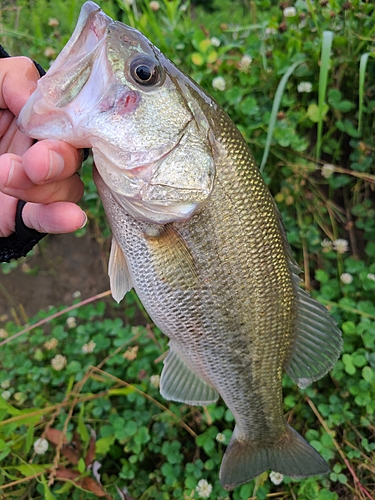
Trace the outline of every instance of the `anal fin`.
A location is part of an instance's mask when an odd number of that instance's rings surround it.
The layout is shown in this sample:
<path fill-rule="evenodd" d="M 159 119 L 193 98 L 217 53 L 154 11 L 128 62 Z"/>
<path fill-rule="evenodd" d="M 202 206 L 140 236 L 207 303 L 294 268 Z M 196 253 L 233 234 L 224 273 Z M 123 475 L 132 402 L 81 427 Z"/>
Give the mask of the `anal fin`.
<path fill-rule="evenodd" d="M 171 348 L 164 362 L 164 367 L 161 375 L 160 386 L 160 393 L 166 399 L 193 405 L 197 405 L 204 406 L 214 402 L 218 399 L 219 395 L 217 391 L 194 372 L 183 360 L 181 354 L 177 352 L 177 342 L 170 343 Z"/>

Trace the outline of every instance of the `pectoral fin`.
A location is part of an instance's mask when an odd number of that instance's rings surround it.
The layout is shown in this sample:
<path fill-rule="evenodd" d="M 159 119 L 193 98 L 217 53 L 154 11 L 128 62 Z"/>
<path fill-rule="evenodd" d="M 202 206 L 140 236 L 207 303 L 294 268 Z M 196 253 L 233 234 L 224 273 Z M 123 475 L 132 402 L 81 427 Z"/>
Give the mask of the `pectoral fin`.
<path fill-rule="evenodd" d="M 326 308 L 311 297 L 302 289 L 298 287 L 297 294 L 298 305 L 297 322 L 297 334 L 290 358 L 286 367 L 286 371 L 291 378 L 297 383 L 299 387 L 304 388 L 314 381 L 319 379 L 327 373 L 335 364 L 339 356 L 342 346 L 342 340 L 341 333 L 333 319 Z"/>
<path fill-rule="evenodd" d="M 218 399 L 219 395 L 217 391 L 203 380 L 186 365 L 181 356 L 176 350 L 176 342 L 171 343 L 171 348 L 164 362 L 164 367 L 161 375 L 160 386 L 160 392 L 163 397 L 167 399 L 192 405 L 197 405 L 204 406 L 214 402 Z"/>
<path fill-rule="evenodd" d="M 144 230 L 144 235 L 153 257 L 153 263 L 159 279 L 173 288 L 177 288 L 190 290 L 196 287 L 198 280 L 196 266 L 192 255 L 186 243 L 178 231 L 172 224 L 167 224 L 163 226 L 145 225 Z"/>
<path fill-rule="evenodd" d="M 110 285 L 113 298 L 118 302 L 120 302 L 128 291 L 133 287 L 129 273 L 127 262 L 124 254 L 115 237 L 113 235 L 108 268 L 108 273 L 110 280 Z"/>

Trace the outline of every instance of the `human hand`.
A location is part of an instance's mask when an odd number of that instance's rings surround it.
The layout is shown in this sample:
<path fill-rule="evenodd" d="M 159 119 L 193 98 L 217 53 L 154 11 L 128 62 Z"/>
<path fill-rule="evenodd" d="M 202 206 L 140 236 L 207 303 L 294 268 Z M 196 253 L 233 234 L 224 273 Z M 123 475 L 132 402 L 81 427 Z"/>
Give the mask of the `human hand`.
<path fill-rule="evenodd" d="M 17 203 L 19 199 L 27 201 L 22 213 L 23 222 L 28 227 L 43 233 L 68 233 L 83 227 L 87 219 L 85 214 L 77 204 L 83 193 L 83 183 L 75 173 L 82 161 L 82 152 L 64 142 L 55 140 L 45 140 L 36 142 L 20 132 L 16 125 L 16 119 L 26 101 L 35 88 L 39 73 L 30 59 L 24 57 L 0 58 L 0 236 L 8 236 L 14 232 Z"/>

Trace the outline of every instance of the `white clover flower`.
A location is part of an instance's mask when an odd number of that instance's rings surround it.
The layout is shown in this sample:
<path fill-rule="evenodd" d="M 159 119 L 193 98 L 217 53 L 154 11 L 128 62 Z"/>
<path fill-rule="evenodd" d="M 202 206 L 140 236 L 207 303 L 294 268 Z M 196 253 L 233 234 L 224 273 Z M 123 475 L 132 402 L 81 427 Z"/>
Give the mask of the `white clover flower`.
<path fill-rule="evenodd" d="M 8 333 L 5 329 L 1 328 L 0 329 L 0 339 L 6 339 L 8 337 Z"/>
<path fill-rule="evenodd" d="M 252 61 L 252 57 L 249 55 L 244 55 L 241 59 L 238 65 L 240 71 L 244 71 L 248 70 L 250 66 Z"/>
<path fill-rule="evenodd" d="M 6 401 L 10 399 L 11 395 L 11 392 L 7 390 L 3 391 L 1 395 Z"/>
<path fill-rule="evenodd" d="M 295 7 L 286 7 L 283 12 L 283 13 L 285 17 L 292 17 L 296 16 L 297 12 Z"/>
<path fill-rule="evenodd" d="M 353 276 L 349 273 L 342 273 L 340 277 L 341 281 L 345 284 L 349 284 L 352 283 L 353 280 Z"/>
<path fill-rule="evenodd" d="M 367 275 L 368 280 L 369 279 L 375 281 L 375 274 L 369 273 Z"/>
<path fill-rule="evenodd" d="M 160 385 L 160 376 L 158 375 L 152 375 L 150 378 L 150 383 L 153 387 L 158 388 Z"/>
<path fill-rule="evenodd" d="M 326 178 L 328 178 L 334 173 L 335 169 L 334 165 L 330 164 L 324 164 L 321 170 L 321 175 Z"/>
<path fill-rule="evenodd" d="M 67 363 L 67 358 L 64 356 L 59 354 L 55 356 L 51 361 L 52 368 L 57 371 L 60 371 L 64 369 Z"/>
<path fill-rule="evenodd" d="M 282 483 L 284 478 L 284 476 L 280 473 L 272 471 L 271 472 L 269 475 L 269 477 L 272 483 L 276 485 L 278 485 Z"/>
<path fill-rule="evenodd" d="M 66 324 L 69 329 L 75 328 L 77 325 L 75 317 L 68 317 L 66 321 Z"/>
<path fill-rule="evenodd" d="M 196 490 L 198 494 L 199 498 L 209 498 L 211 494 L 212 490 L 212 485 L 208 483 L 206 479 L 201 479 L 196 487 Z"/>
<path fill-rule="evenodd" d="M 81 296 L 81 292 L 78 290 L 72 293 L 72 298 L 75 299 L 80 298 Z"/>
<path fill-rule="evenodd" d="M 160 5 L 159 2 L 155 1 L 151 1 L 149 5 L 150 9 L 156 12 L 157 11 L 160 9 Z"/>
<path fill-rule="evenodd" d="M 226 438 L 224 434 L 222 433 L 218 433 L 216 436 L 216 441 L 220 443 L 224 443 L 226 440 Z"/>
<path fill-rule="evenodd" d="M 25 393 L 18 391 L 13 396 L 16 401 L 20 404 L 21 404 L 25 401 L 27 397 Z"/>
<path fill-rule="evenodd" d="M 92 353 L 94 350 L 96 346 L 96 343 L 92 340 L 90 340 L 90 341 L 82 346 L 82 352 L 85 353 Z"/>
<path fill-rule="evenodd" d="M 312 84 L 311 82 L 303 81 L 302 83 L 301 81 L 297 87 L 297 91 L 300 93 L 310 93 L 312 90 Z"/>
<path fill-rule="evenodd" d="M 58 344 L 58 340 L 56 338 L 52 338 L 50 339 L 44 343 L 44 345 L 45 349 L 49 351 L 55 349 Z"/>
<path fill-rule="evenodd" d="M 48 23 L 49 26 L 53 27 L 57 27 L 59 24 L 59 20 L 55 18 L 49 18 Z"/>
<path fill-rule="evenodd" d="M 226 83 L 224 78 L 220 76 L 213 78 L 212 84 L 213 88 L 218 89 L 216 90 L 224 91 L 226 87 Z"/>
<path fill-rule="evenodd" d="M 49 445 L 47 440 L 43 438 L 38 438 L 34 443 L 33 445 L 35 453 L 39 455 L 43 455 L 48 449 Z"/>
<path fill-rule="evenodd" d="M 47 47 L 44 52 L 44 55 L 49 58 L 54 58 L 52 57 L 56 56 L 56 50 L 51 47 Z M 23 272 L 28 272 L 26 271 L 30 270 L 30 266 L 28 266 L 29 268 L 28 270 L 27 266 L 24 266 L 22 269 Z"/>
<path fill-rule="evenodd" d="M 123 355 L 124 358 L 130 361 L 132 361 L 136 359 L 139 346 L 134 346 L 128 348 Z"/>
<path fill-rule="evenodd" d="M 322 246 L 324 250 L 328 251 L 328 250 L 332 249 L 332 241 L 327 238 L 326 238 L 321 242 L 321 246 Z"/>
<path fill-rule="evenodd" d="M 277 30 L 276 29 L 271 27 L 267 27 L 265 30 L 265 34 L 267 37 L 273 35 L 277 34 Z"/>
<path fill-rule="evenodd" d="M 349 245 L 347 240 L 343 239 L 338 239 L 333 241 L 333 246 L 334 250 L 338 252 L 340 254 L 342 254 L 348 251 L 349 249 Z"/>
<path fill-rule="evenodd" d="M 210 40 L 211 44 L 215 47 L 219 47 L 221 43 L 221 41 L 216 37 L 212 37 Z"/>
<path fill-rule="evenodd" d="M 8 389 L 10 386 L 10 380 L 7 379 L 2 382 L 1 383 L 1 388 L 4 389 Z"/>

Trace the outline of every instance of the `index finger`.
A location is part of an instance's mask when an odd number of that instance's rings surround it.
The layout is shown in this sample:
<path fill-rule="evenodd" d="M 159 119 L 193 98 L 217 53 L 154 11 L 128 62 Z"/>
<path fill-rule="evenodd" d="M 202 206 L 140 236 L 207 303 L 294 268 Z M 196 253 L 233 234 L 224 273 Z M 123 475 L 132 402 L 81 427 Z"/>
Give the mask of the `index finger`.
<path fill-rule="evenodd" d="M 29 58 L 21 57 L 4 58 L 0 60 L 0 108 L 5 109 L 9 108 L 14 115 L 18 116 L 23 106 L 36 87 L 36 83 L 40 76 L 33 62 Z"/>

